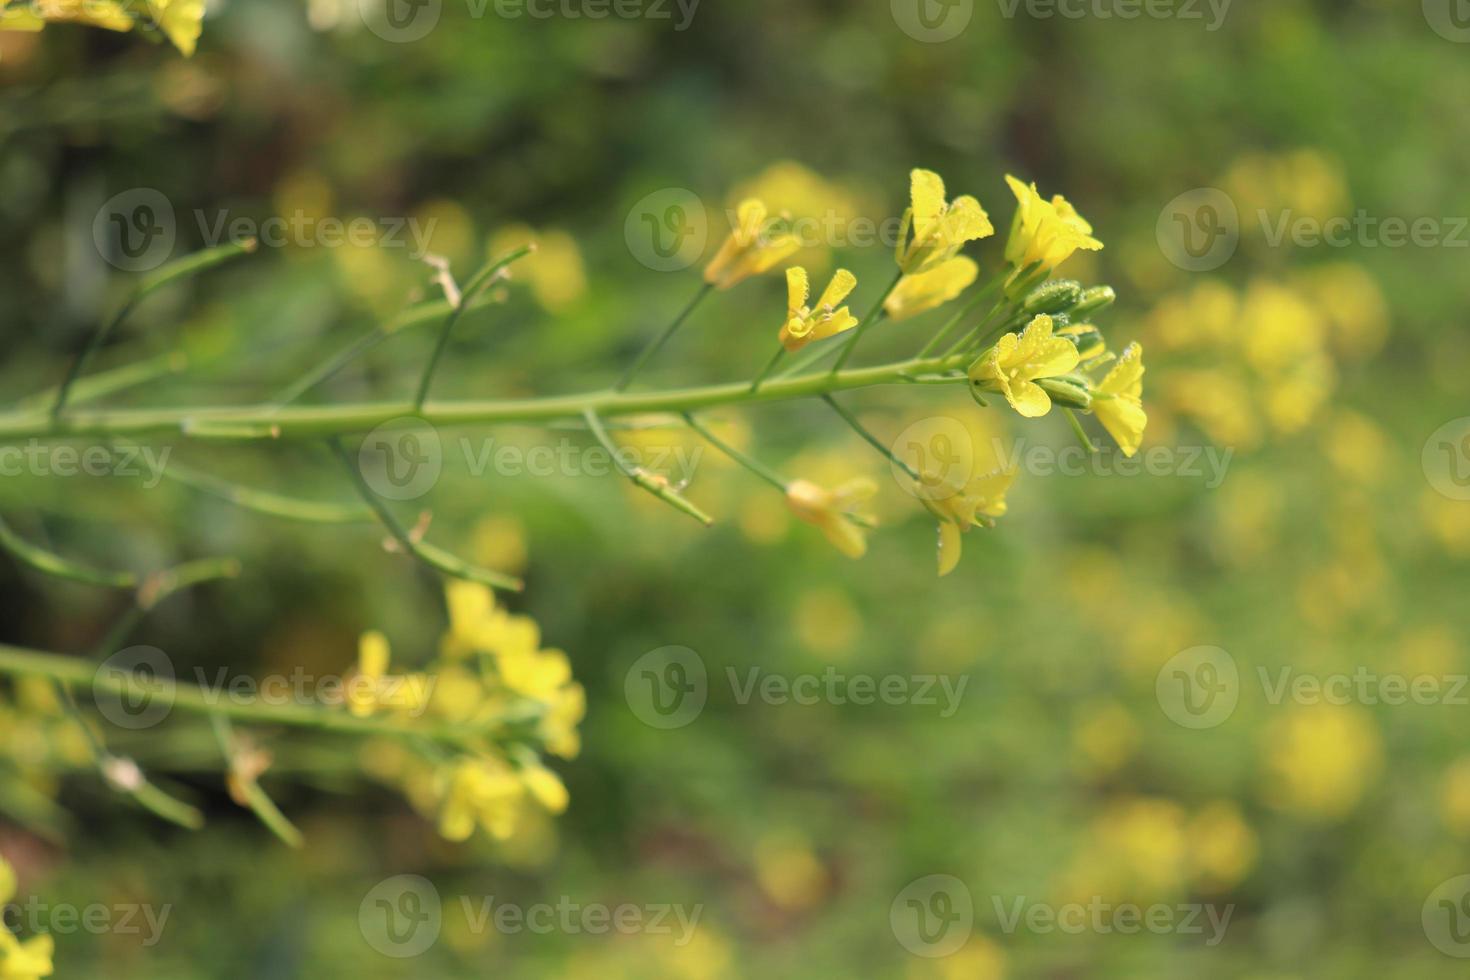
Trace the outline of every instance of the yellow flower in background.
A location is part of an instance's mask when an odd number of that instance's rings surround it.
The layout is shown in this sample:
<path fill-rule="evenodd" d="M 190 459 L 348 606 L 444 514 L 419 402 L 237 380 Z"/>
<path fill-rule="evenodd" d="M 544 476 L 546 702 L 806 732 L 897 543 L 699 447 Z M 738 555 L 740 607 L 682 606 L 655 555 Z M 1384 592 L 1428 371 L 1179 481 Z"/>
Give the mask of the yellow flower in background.
<path fill-rule="evenodd" d="M 884 303 L 884 308 L 891 320 L 898 321 L 920 314 L 949 302 L 974 282 L 978 275 L 978 264 L 968 257 L 960 256 L 938 265 L 925 272 L 904 276 Z"/>
<path fill-rule="evenodd" d="M 1004 257 L 1018 271 L 1038 262 L 1042 271 L 1049 272 L 1064 262 L 1077 250 L 1100 250 L 1104 245 L 1092 236 L 1092 228 L 1060 194 L 1047 201 L 1038 193 L 1035 183 L 1026 184 L 1007 174 L 1006 180 L 1018 202 Z"/>
<path fill-rule="evenodd" d="M 12 6 L 12 0 L 0 0 L 0 30 L 31 31 L 41 31 L 45 25 L 45 21 L 26 4 L 19 6 Z"/>
<path fill-rule="evenodd" d="M 787 317 L 779 333 L 780 342 L 788 352 L 797 351 L 811 342 L 825 339 L 857 326 L 859 321 L 851 313 L 848 307 L 836 307 L 857 285 L 856 277 L 846 269 L 838 269 L 813 309 L 807 305 L 809 297 L 809 282 L 806 270 L 800 266 L 787 269 L 788 303 Z"/>
<path fill-rule="evenodd" d="M 1322 704 L 1299 707 L 1277 719 L 1266 731 L 1262 743 L 1267 781 L 1267 800 L 1276 807 L 1314 820 L 1334 820 L 1350 814 L 1380 772 L 1383 745 L 1372 717 L 1356 707 Z"/>
<path fill-rule="evenodd" d="M 925 507 L 938 518 L 938 575 L 945 576 L 957 566 L 961 552 L 962 534 L 980 522 L 980 517 L 995 518 L 1005 515 L 1008 506 L 1004 497 L 1016 477 L 1015 470 L 997 470 L 961 483 L 956 479 L 941 482 L 922 478 L 918 486 L 918 494 Z"/>
<path fill-rule="evenodd" d="M 508 276 L 523 275 L 537 303 L 548 312 L 559 313 L 570 307 L 585 295 L 588 285 L 585 265 L 581 251 L 572 235 L 561 229 L 544 229 L 537 231 L 527 226 L 517 225 L 499 231 L 491 240 L 487 258 L 502 256 L 528 244 L 535 246 L 535 252 L 521 259 L 512 269 L 505 270 Z"/>
<path fill-rule="evenodd" d="M 852 508 L 876 494 L 877 486 L 871 479 L 860 477 L 844 483 L 835 490 L 829 490 L 807 480 L 796 480 L 789 484 L 786 491 L 787 505 L 797 518 L 819 528 L 837 549 L 850 558 L 860 558 L 866 553 L 866 540 L 863 525 L 871 525 L 871 519 L 865 516 L 854 514 Z"/>
<path fill-rule="evenodd" d="M 420 674 L 389 676 L 387 672 L 390 660 L 390 649 L 386 637 L 379 631 L 367 631 L 360 636 L 357 672 L 347 683 L 346 697 L 349 710 L 356 717 L 367 717 L 383 707 L 413 711 L 420 710 L 427 704 L 430 685 L 428 678 Z"/>
<path fill-rule="evenodd" d="M 905 274 L 913 275 L 927 271 L 952 259 L 967 242 L 993 235 L 994 229 L 987 214 L 976 198 L 966 195 L 947 203 L 945 186 L 941 177 L 932 171 L 916 169 L 911 172 L 911 207 L 905 211 L 896 252 L 897 263 Z"/>
<path fill-rule="evenodd" d="M 767 271 L 796 252 L 800 247 L 799 239 L 789 233 L 767 227 L 768 210 L 760 200 L 752 198 L 741 202 L 737 209 L 736 225 L 704 271 L 704 280 L 718 289 L 728 289 L 750 277 Z"/>
<path fill-rule="evenodd" d="M 1191 818 L 1186 830 L 1189 848 L 1189 863 L 1196 886 L 1209 893 L 1223 892 L 1240 882 L 1255 865 L 1258 849 L 1256 834 L 1245 821 L 1235 803 L 1230 801 L 1220 801 L 1204 807 Z"/>
<path fill-rule="evenodd" d="M 1440 784 L 1439 795 L 1441 816 L 1445 826 L 1458 837 L 1470 837 L 1470 758 L 1460 758 L 1445 771 Z"/>
<path fill-rule="evenodd" d="M 130 31 L 136 23 L 126 4 L 117 0 L 36 0 L 31 9 L 44 21 L 82 24 L 120 32 Z"/>
<path fill-rule="evenodd" d="M 987 354 L 970 367 L 969 375 L 972 382 L 987 389 L 1001 392 L 1014 409 L 1024 417 L 1032 418 L 1047 415 L 1052 407 L 1050 396 L 1034 380 L 1067 374 L 1078 366 L 1080 356 L 1076 346 L 1068 340 L 1053 336 L 1053 319 L 1047 315 L 1039 315 L 1032 320 L 1019 337 L 1014 333 L 1006 333 Z"/>
<path fill-rule="evenodd" d="M 1095 388 L 1090 409 L 1128 457 L 1136 455 L 1148 418 L 1142 406 L 1142 379 L 1145 369 L 1142 360 L 1141 346 L 1136 342 L 1127 347 L 1118 361 Z"/>
<path fill-rule="evenodd" d="M 38 935 L 22 942 L 12 933 L 7 925 L 0 924 L 0 980 L 36 980 L 53 974 L 54 941 L 50 935 Z M 13 868 L 4 859 L 0 857 L 0 907 L 7 907 L 16 893 L 17 881 Z"/>
<path fill-rule="evenodd" d="M 462 759 L 441 775 L 442 784 L 439 833 L 450 841 L 466 841 L 479 826 L 494 839 L 503 840 L 513 835 L 527 792 L 527 785 L 509 766 L 492 757 Z"/>
<path fill-rule="evenodd" d="M 198 39 L 202 31 L 202 22 L 205 9 L 205 0 L 148 0 L 147 5 L 150 15 L 177 49 L 187 57 L 194 53 Z"/>

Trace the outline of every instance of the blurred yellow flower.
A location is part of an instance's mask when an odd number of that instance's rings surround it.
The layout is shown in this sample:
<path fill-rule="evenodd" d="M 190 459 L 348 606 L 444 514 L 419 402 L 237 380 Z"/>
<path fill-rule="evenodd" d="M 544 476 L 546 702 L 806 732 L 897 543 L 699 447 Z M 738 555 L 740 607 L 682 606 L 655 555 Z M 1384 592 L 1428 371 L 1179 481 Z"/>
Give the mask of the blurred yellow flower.
<path fill-rule="evenodd" d="M 1382 746 L 1376 725 L 1367 713 L 1356 707 L 1323 704 L 1294 707 L 1267 728 L 1262 743 L 1267 781 L 1266 798 L 1273 806 L 1311 819 L 1334 820 L 1352 812 L 1378 774 L 1382 757 Z"/>
<path fill-rule="evenodd" d="M 911 172 L 911 206 L 905 211 L 896 251 L 896 261 L 904 274 L 913 275 L 925 272 L 953 259 L 966 242 L 982 239 L 993 234 L 994 230 L 987 214 L 976 198 L 966 195 L 946 203 L 943 179 L 932 171 L 916 169 Z"/>
<path fill-rule="evenodd" d="M 366 717 L 384 708 L 418 712 L 428 703 L 430 684 L 429 679 L 421 674 L 389 676 L 387 672 L 390 660 L 390 648 L 386 637 L 379 631 L 367 631 L 360 636 L 358 662 L 355 674 L 347 680 L 346 697 L 349 710 L 356 717 Z"/>
<path fill-rule="evenodd" d="M 1206 806 L 1194 815 L 1187 827 L 1189 862 L 1196 886 L 1207 893 L 1220 893 L 1238 884 L 1254 866 L 1258 851 L 1256 834 L 1245 821 L 1235 803 L 1223 800 Z"/>
<path fill-rule="evenodd" d="M 1050 202 L 1040 196 L 1035 184 L 1026 184 L 1008 174 L 1006 180 L 1018 203 L 1006 247 L 1005 258 L 1018 271 L 1038 262 L 1041 271 L 1050 272 L 1079 250 L 1101 250 L 1103 244 L 1091 236 L 1093 229 L 1061 195 L 1055 195 Z"/>
<path fill-rule="evenodd" d="M 35 980 L 53 974 L 54 941 L 50 935 L 37 935 L 22 942 L 11 931 L 8 924 L 0 924 L 0 980 Z M 11 865 L 0 857 L 0 908 L 9 908 L 9 904 L 16 893 L 17 880 Z"/>
<path fill-rule="evenodd" d="M 850 558 L 860 558 L 867 552 L 864 525 L 871 524 L 871 518 L 852 513 L 854 507 L 876 494 L 877 486 L 871 479 L 859 477 L 842 484 L 835 490 L 829 490 L 807 480 L 794 480 L 787 486 L 786 498 L 789 509 L 800 520 L 818 527 L 838 550 Z"/>
<path fill-rule="evenodd" d="M 561 229 L 534 230 L 526 225 L 516 225 L 499 230 L 491 239 L 487 257 L 499 257 L 530 244 L 536 249 L 514 267 L 519 275 L 523 275 L 537 303 L 548 312 L 559 313 L 569 308 L 586 294 L 588 285 L 585 265 L 580 248 L 572 235 Z"/>
<path fill-rule="evenodd" d="M 42 28 L 38 22 L 75 23 L 122 32 L 131 31 L 136 22 L 126 3 L 119 0 L 36 0 L 30 5 L 31 19 L 17 17 L 15 23 L 4 22 L 3 26 L 9 29 L 38 30 Z"/>
<path fill-rule="evenodd" d="M 513 834 L 528 788 L 519 776 L 504 763 L 491 757 L 465 758 L 452 765 L 442 774 L 441 807 L 438 832 L 448 840 L 461 841 L 468 839 L 477 827 L 483 828 L 493 839 L 504 840 Z"/>
<path fill-rule="evenodd" d="M 927 479 L 923 473 L 917 487 L 917 494 L 926 508 L 938 518 L 938 575 L 945 576 L 957 566 L 961 552 L 962 534 L 980 522 L 979 517 L 997 518 L 1004 515 L 1007 510 L 1005 495 L 1015 478 L 1015 470 L 996 470 L 961 483 L 957 477 L 941 480 Z"/>
<path fill-rule="evenodd" d="M 1145 369 L 1142 360 L 1141 345 L 1135 342 L 1129 345 L 1109 372 L 1096 386 L 1090 410 L 1113 437 L 1126 456 L 1131 457 L 1137 453 L 1148 419 L 1142 405 L 1142 379 Z"/>
<path fill-rule="evenodd" d="M 978 275 L 978 264 L 966 256 L 959 256 L 921 273 L 904 276 L 883 304 L 890 319 L 900 321 L 935 308 L 952 300 L 975 281 Z"/>
<path fill-rule="evenodd" d="M 1445 771 L 1440 784 L 1440 810 L 1443 822 L 1450 831 L 1460 837 L 1470 837 L 1470 757 L 1463 757 L 1455 762 Z"/>
<path fill-rule="evenodd" d="M 858 326 L 858 321 L 846 306 L 837 307 L 855 287 L 858 281 L 847 269 L 838 269 L 819 299 L 815 311 L 807 305 L 809 297 L 809 282 L 806 270 L 799 266 L 786 269 L 788 293 L 788 314 L 779 332 L 780 342 L 789 353 L 799 350 L 811 342 L 825 339 Z"/>
<path fill-rule="evenodd" d="M 799 240 L 787 232 L 766 227 L 767 209 L 759 199 L 751 198 L 741 202 L 737 209 L 736 225 L 706 268 L 704 274 L 705 281 L 719 290 L 728 289 L 751 276 L 764 273 L 796 252 L 800 246 Z"/>
<path fill-rule="evenodd" d="M 785 911 L 800 911 L 811 907 L 820 902 L 826 893 L 829 881 L 827 870 L 804 838 L 792 834 L 772 833 L 764 836 L 756 844 L 754 856 L 755 876 L 767 898 Z"/>
<path fill-rule="evenodd" d="M 202 31 L 202 22 L 205 9 L 205 0 L 146 0 L 150 15 L 177 49 L 187 57 L 194 53 L 198 39 Z"/>
<path fill-rule="evenodd" d="M 973 364 L 968 372 L 971 381 L 987 390 L 1000 391 L 1019 414 L 1029 418 L 1045 416 L 1051 410 L 1052 402 L 1046 391 L 1034 383 L 1036 379 L 1053 377 L 1068 373 L 1078 366 L 1080 357 L 1076 346 L 1066 339 L 1053 336 L 1053 319 L 1047 315 L 1039 315 L 1032 319 L 1019 337 L 1014 333 L 1005 333 L 988 353 Z"/>

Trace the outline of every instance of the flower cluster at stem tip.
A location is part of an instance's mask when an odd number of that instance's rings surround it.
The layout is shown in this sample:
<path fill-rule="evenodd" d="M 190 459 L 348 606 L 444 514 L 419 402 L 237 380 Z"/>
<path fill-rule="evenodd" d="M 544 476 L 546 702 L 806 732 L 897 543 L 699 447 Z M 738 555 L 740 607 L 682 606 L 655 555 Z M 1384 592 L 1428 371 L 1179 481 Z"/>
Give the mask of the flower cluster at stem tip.
<path fill-rule="evenodd" d="M 1006 175 L 1017 205 L 1004 249 L 1004 265 L 943 331 L 969 326 L 970 330 L 943 355 L 967 365 L 964 376 L 976 401 L 986 406 L 985 394 L 999 393 L 1021 418 L 1034 419 L 1049 415 L 1054 405 L 1094 415 L 1127 457 L 1138 453 L 1147 419 L 1142 403 L 1143 352 L 1136 342 L 1114 355 L 1092 319 L 1116 298 L 1109 286 L 1086 288 L 1074 280 L 1050 278 L 1057 268 L 1078 252 L 1103 249 L 1091 226 L 1061 194 L 1045 199 L 1035 186 Z M 813 306 L 810 302 L 810 276 L 801 265 L 786 268 L 788 308 L 778 332 L 778 357 L 854 330 L 842 353 L 843 361 L 872 320 L 905 321 L 959 300 L 980 278 L 981 265 L 960 250 L 996 233 L 988 214 L 977 198 L 966 194 L 949 199 L 943 179 L 931 170 L 914 169 L 910 176 L 910 204 L 903 214 L 894 258 L 900 273 L 867 318 L 859 319 L 844 302 L 859 287 L 856 275 L 840 267 Z M 1016 474 L 996 470 L 960 483 L 932 473 L 915 473 L 918 497 L 939 521 L 938 569 L 942 576 L 956 567 L 962 532 L 989 524 L 1006 512 L 1005 494 Z M 705 271 L 705 282 L 721 290 L 777 267 L 799 249 L 787 214 L 772 218 L 763 201 L 750 197 L 738 204 L 736 224 Z M 844 554 L 855 559 L 866 553 L 865 533 L 875 522 L 853 507 L 877 491 L 870 481 L 857 481 L 832 490 L 800 478 L 785 485 L 787 503 L 794 516 L 817 527 Z M 972 316 L 976 303 L 997 289 L 1001 297 L 989 314 Z M 937 380 L 946 380 L 951 366 L 943 365 Z M 919 359 L 936 349 L 933 341 Z"/>

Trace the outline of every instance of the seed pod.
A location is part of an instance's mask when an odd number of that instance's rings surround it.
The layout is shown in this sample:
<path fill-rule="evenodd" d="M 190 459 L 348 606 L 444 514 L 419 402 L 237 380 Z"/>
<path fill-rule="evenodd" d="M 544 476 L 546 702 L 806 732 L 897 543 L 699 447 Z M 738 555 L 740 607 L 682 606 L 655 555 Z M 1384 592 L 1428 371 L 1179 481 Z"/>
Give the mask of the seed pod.
<path fill-rule="evenodd" d="M 1081 409 L 1089 409 L 1092 399 L 1091 390 L 1085 378 L 1073 374 L 1048 378 L 1037 379 L 1036 383 L 1049 394 L 1054 402 L 1064 406 Z"/>

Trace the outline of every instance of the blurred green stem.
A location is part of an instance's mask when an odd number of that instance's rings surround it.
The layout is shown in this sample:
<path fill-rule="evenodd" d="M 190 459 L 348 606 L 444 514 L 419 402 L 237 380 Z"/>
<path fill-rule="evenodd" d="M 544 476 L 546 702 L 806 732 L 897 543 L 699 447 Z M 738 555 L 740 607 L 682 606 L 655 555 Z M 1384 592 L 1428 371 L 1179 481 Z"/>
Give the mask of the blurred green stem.
<path fill-rule="evenodd" d="M 712 292 L 714 286 L 703 282 L 699 290 L 692 299 L 661 334 L 647 345 L 613 389 L 620 392 L 627 389 L 646 364 L 674 335 L 699 304 Z"/>

